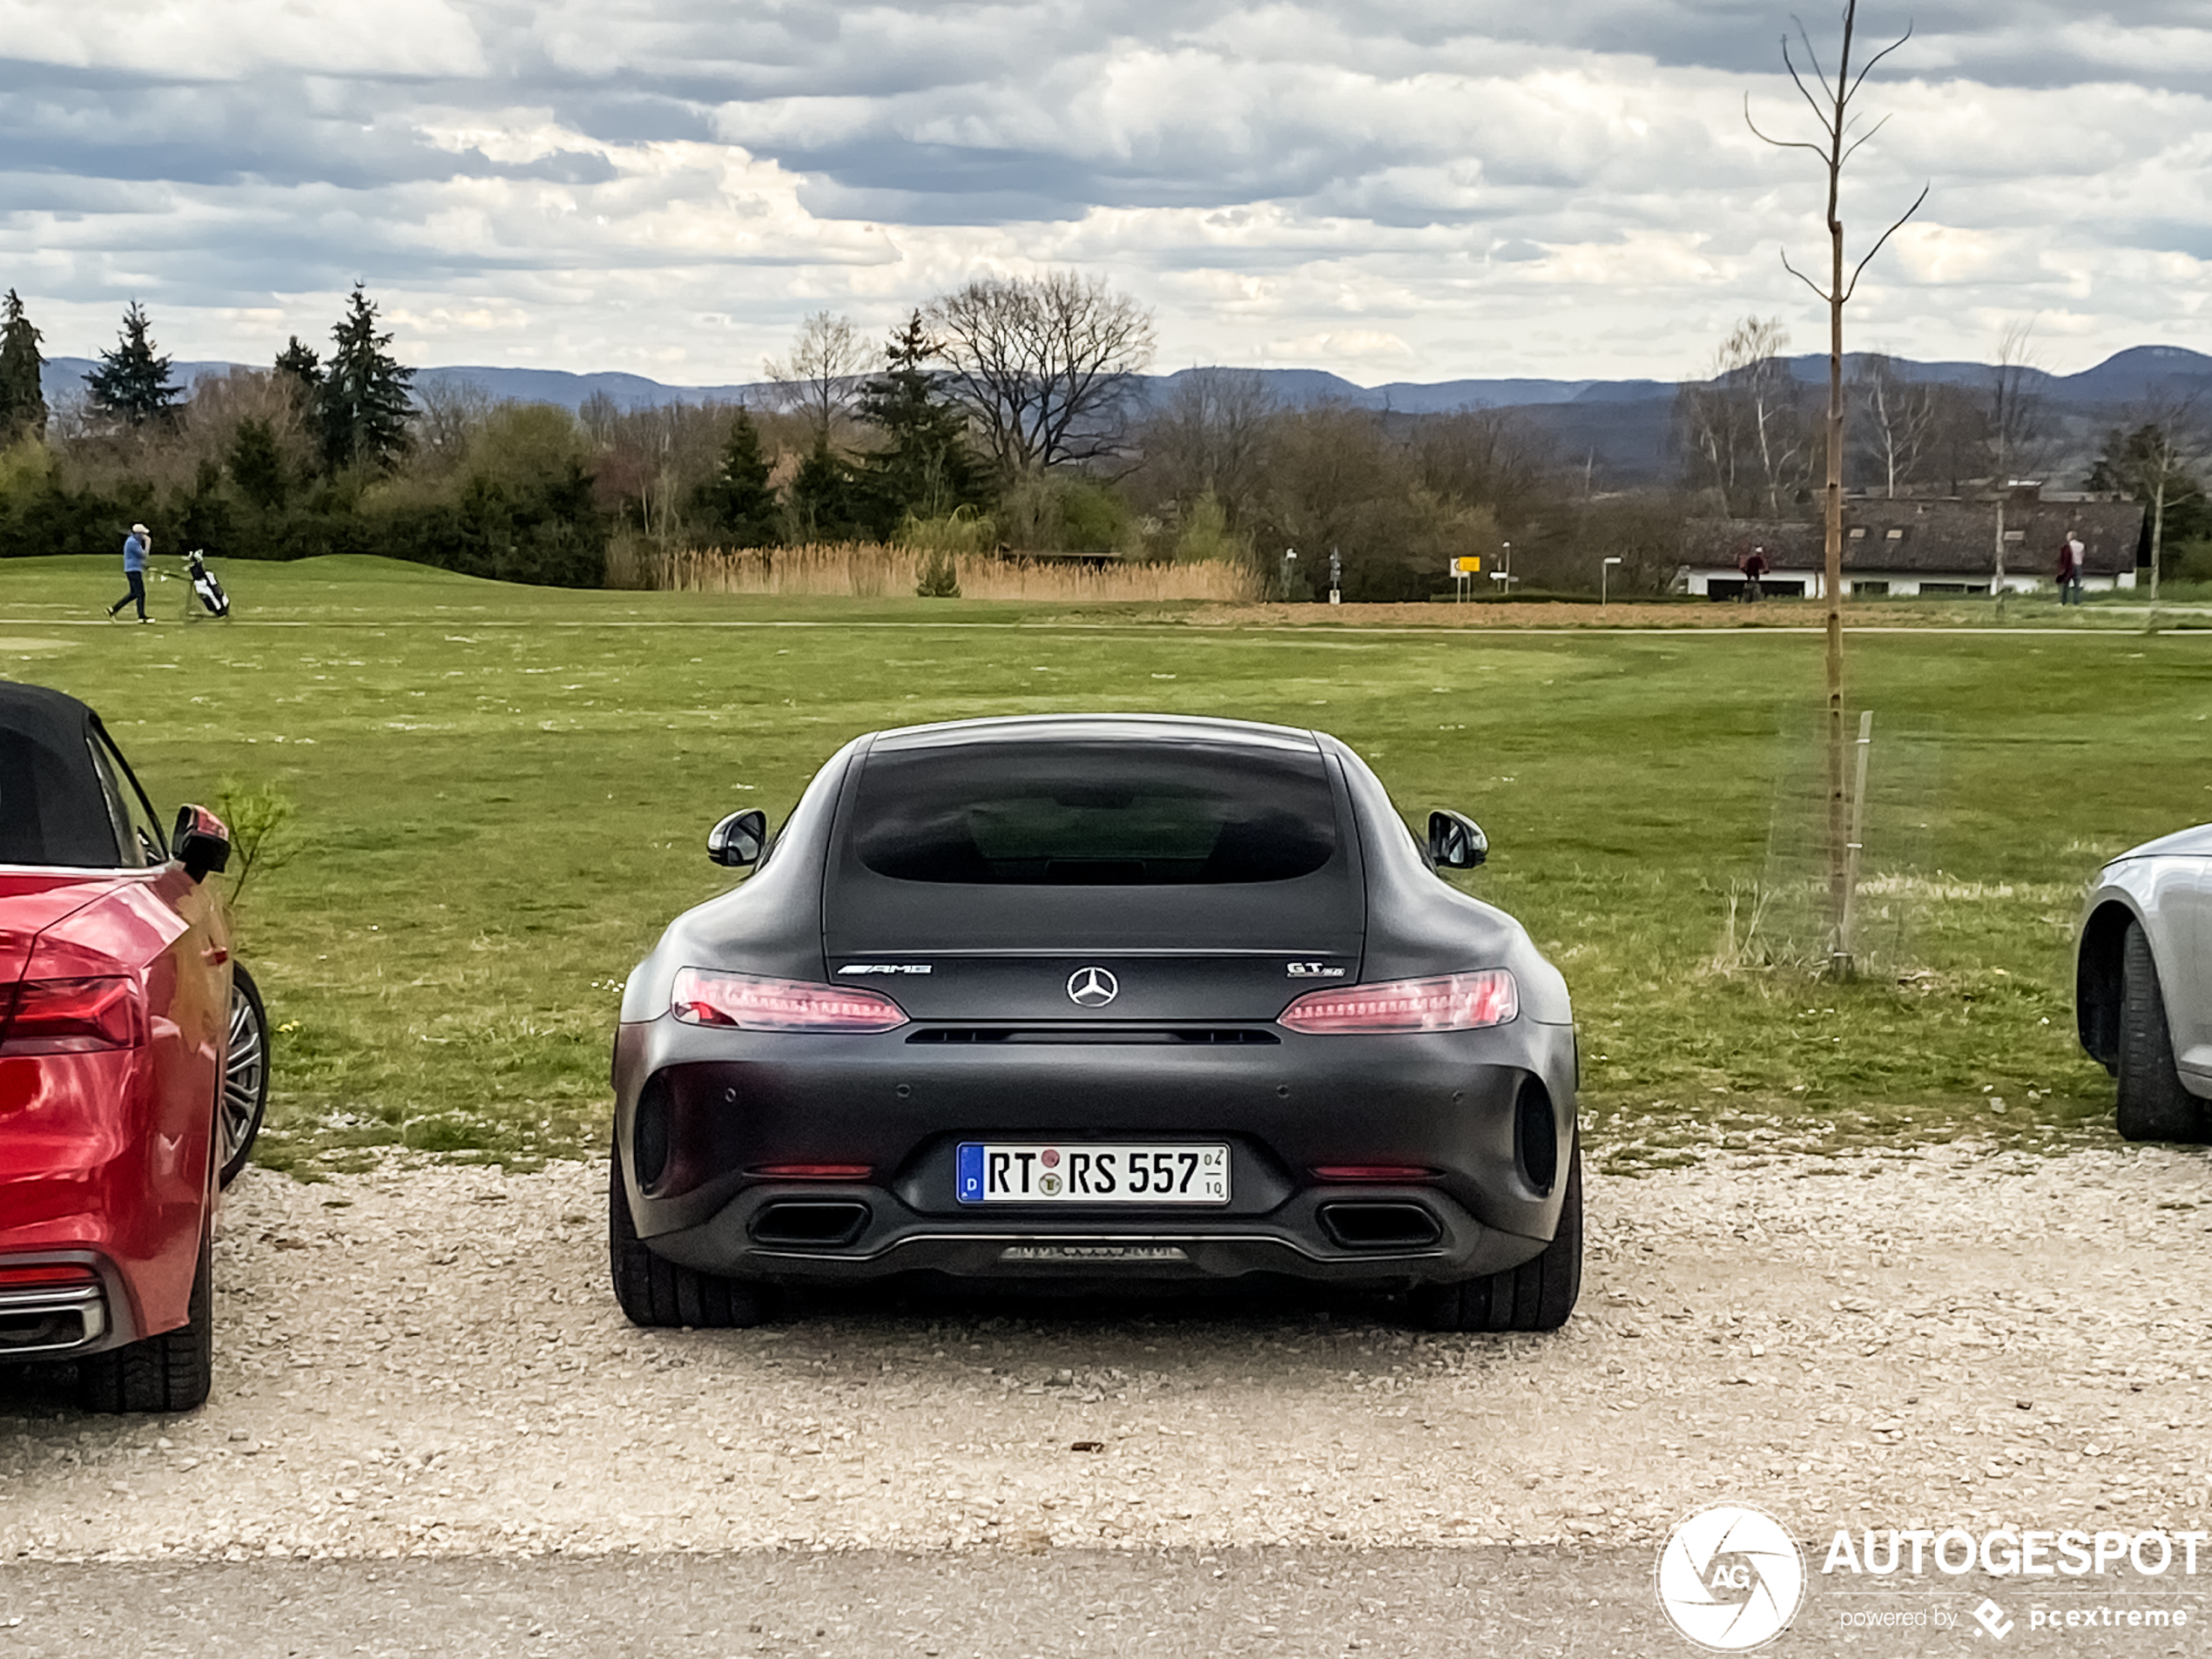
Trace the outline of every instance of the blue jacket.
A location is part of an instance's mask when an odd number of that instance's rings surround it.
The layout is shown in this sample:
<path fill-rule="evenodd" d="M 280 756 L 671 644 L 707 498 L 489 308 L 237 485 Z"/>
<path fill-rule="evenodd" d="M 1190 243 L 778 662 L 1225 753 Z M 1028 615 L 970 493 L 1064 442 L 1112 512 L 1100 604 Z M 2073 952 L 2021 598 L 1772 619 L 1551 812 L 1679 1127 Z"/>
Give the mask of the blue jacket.
<path fill-rule="evenodd" d="M 124 546 L 124 568 L 126 573 L 143 572 L 145 567 L 146 549 L 144 543 L 136 534 L 126 536 Z"/>

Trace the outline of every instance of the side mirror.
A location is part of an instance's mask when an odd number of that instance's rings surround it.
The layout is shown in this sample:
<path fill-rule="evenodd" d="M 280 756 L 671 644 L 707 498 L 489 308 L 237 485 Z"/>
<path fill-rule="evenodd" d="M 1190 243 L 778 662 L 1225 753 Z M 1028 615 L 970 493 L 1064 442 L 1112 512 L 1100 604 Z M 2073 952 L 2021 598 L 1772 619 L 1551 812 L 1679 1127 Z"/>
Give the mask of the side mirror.
<path fill-rule="evenodd" d="M 714 826 L 706 840 L 709 857 L 716 864 L 731 867 L 748 867 L 758 863 L 763 855 L 768 833 L 765 813 L 757 808 L 730 814 Z"/>
<path fill-rule="evenodd" d="M 1429 817 L 1427 850 L 1431 862 L 1438 868 L 1463 869 L 1480 866 L 1486 862 L 1489 846 L 1485 833 L 1474 820 L 1456 812 L 1440 810 L 1432 812 Z"/>
<path fill-rule="evenodd" d="M 232 851 L 228 829 L 214 813 L 195 804 L 180 807 L 172 832 L 172 853 L 194 881 L 202 881 L 209 874 L 226 871 Z"/>

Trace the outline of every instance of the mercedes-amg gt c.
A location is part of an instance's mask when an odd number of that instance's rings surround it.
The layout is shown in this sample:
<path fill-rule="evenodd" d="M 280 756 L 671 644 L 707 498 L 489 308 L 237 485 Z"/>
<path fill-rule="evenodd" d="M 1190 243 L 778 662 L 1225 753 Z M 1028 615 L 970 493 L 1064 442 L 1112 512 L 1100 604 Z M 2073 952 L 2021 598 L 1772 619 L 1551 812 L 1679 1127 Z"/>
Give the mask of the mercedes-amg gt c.
<path fill-rule="evenodd" d="M 1096 715 L 968 721 L 875 733 L 852 741 L 821 769 L 772 840 L 759 811 L 725 818 L 707 842 L 717 863 L 758 867 L 738 887 L 678 917 L 627 983 L 616 1046 L 610 1252 L 619 1303 L 639 1325 L 751 1324 L 772 1286 L 931 1273 L 965 1279 L 1213 1280 L 1264 1274 L 1411 1291 L 1417 1316 L 1443 1329 L 1547 1331 L 1565 1321 L 1579 1292 L 1582 1236 L 1575 1033 L 1566 984 L 1514 920 L 1437 874 L 1482 862 L 1487 846 L 1471 819 L 1439 811 L 1418 840 L 1361 759 L 1325 733 L 1217 719 Z"/>

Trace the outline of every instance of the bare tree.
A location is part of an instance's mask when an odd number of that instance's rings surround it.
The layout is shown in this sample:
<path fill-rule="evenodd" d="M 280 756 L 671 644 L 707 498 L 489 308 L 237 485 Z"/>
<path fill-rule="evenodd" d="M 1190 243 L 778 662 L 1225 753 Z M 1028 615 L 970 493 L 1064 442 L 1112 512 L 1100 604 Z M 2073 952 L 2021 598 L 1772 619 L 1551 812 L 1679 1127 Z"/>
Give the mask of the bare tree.
<path fill-rule="evenodd" d="M 948 388 L 963 404 L 1001 470 L 1008 475 L 1041 471 L 1056 464 L 1095 459 L 1115 452 L 1135 376 L 1150 362 L 1155 341 L 1150 312 L 1097 279 L 1057 270 L 1035 278 L 982 278 L 931 303 L 927 319 L 941 342 Z"/>
<path fill-rule="evenodd" d="M 1861 276 L 1880 249 L 1927 198 L 1927 186 L 1848 271 L 1839 194 L 1843 172 L 1850 158 L 1887 120 L 1859 131 L 1852 108 L 1869 73 L 1911 37 L 1911 31 L 1872 55 L 1854 74 L 1851 58 L 1858 0 L 1844 0 L 1840 44 L 1832 85 L 1802 24 L 1797 30 L 1814 81 L 1810 86 L 1794 61 L 1789 36 L 1781 42 L 1785 69 L 1816 118 L 1820 141 L 1772 139 L 1752 120 L 1748 93 L 1744 116 L 1754 134 L 1779 148 L 1803 150 L 1818 158 L 1824 177 L 1830 260 L 1825 288 L 1797 271 L 1784 253 L 1783 265 L 1824 301 L 1830 322 L 1830 366 L 1826 439 L 1824 584 L 1826 599 L 1826 652 L 1829 877 L 1831 971 L 1847 974 L 1851 969 L 1851 945 L 1846 934 L 1851 866 L 1848 844 L 1842 623 L 1842 501 L 1844 448 L 1844 315 Z"/>
<path fill-rule="evenodd" d="M 2150 511 L 2150 600 L 2158 604 L 2163 538 L 2168 507 L 2203 492 L 2202 471 L 2207 455 L 2207 437 L 2194 394 L 2155 393 L 2129 411 L 2128 427 L 2113 430 L 2089 479 L 2090 489 L 2118 491 L 2142 502 Z"/>
<path fill-rule="evenodd" d="M 1243 529 L 1265 487 L 1266 440 L 1276 406 L 1262 376 L 1249 369 L 1203 367 L 1176 376 L 1164 398 L 1143 422 L 1137 435 L 1148 485 L 1184 510 L 1210 494 L 1218 503 L 1231 529 Z"/>
<path fill-rule="evenodd" d="M 1769 516 L 1780 516 L 1784 490 L 1793 496 L 1804 475 L 1806 438 L 1801 389 L 1784 356 L 1789 339 L 1778 319 L 1744 318 L 1716 348 L 1705 381 L 1683 386 L 1677 398 L 1677 423 L 1696 487 L 1714 489 L 1724 515 L 1750 509 L 1762 496 Z"/>
<path fill-rule="evenodd" d="M 2031 348 L 2032 319 L 2011 323 L 2001 335 L 1986 397 L 1986 440 L 1993 465 L 1993 484 L 1996 499 L 1993 593 L 2001 604 L 2006 590 L 2006 509 L 2015 474 L 2038 469 L 2048 457 L 2050 422 L 2047 400 L 2040 387 L 2044 377 Z"/>
<path fill-rule="evenodd" d="M 1937 419 L 1938 401 L 1933 386 L 1909 379 L 1886 354 L 1872 353 L 1863 357 L 1856 383 L 1859 404 L 1865 419 L 1864 447 L 1873 470 L 1882 480 L 1885 497 L 1894 500 L 1901 485 L 1916 480 Z"/>
<path fill-rule="evenodd" d="M 455 378 L 432 380 L 415 388 L 415 407 L 408 418 L 411 433 L 420 455 L 438 473 L 449 473 L 461 464 L 470 438 L 495 409 L 495 401 L 482 388 L 472 382 Z"/>
<path fill-rule="evenodd" d="M 848 412 L 860 392 L 860 378 L 873 361 L 873 350 L 849 319 L 822 310 L 806 318 L 785 359 L 765 361 L 765 375 L 776 384 L 782 406 L 806 417 L 819 443 L 826 443 L 836 422 Z"/>
<path fill-rule="evenodd" d="M 1466 408 L 1422 421 L 1413 435 L 1413 449 L 1420 482 L 1442 499 L 1491 509 L 1502 523 L 1521 521 L 1540 500 L 1555 499 L 1561 472 L 1553 441 L 1515 410 Z"/>

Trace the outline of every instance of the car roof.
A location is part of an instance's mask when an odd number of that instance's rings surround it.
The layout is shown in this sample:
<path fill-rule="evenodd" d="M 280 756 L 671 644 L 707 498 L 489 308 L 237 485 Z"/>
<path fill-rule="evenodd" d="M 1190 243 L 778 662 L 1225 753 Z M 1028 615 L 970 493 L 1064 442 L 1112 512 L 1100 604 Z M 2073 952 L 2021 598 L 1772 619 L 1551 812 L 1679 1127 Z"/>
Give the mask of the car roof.
<path fill-rule="evenodd" d="M 1074 742 L 1157 743 L 1178 745 L 1202 743 L 1262 750 L 1316 752 L 1320 745 L 1313 732 L 1298 728 L 1224 718 L 1135 712 L 1098 712 L 974 718 L 893 729 L 874 734 L 873 751 L 901 751 L 977 745 Z"/>
<path fill-rule="evenodd" d="M 98 725 L 98 718 L 89 705 L 57 690 L 24 683 L 0 680 L 0 728 L 15 732 L 52 749 L 78 752 L 90 732 Z"/>

